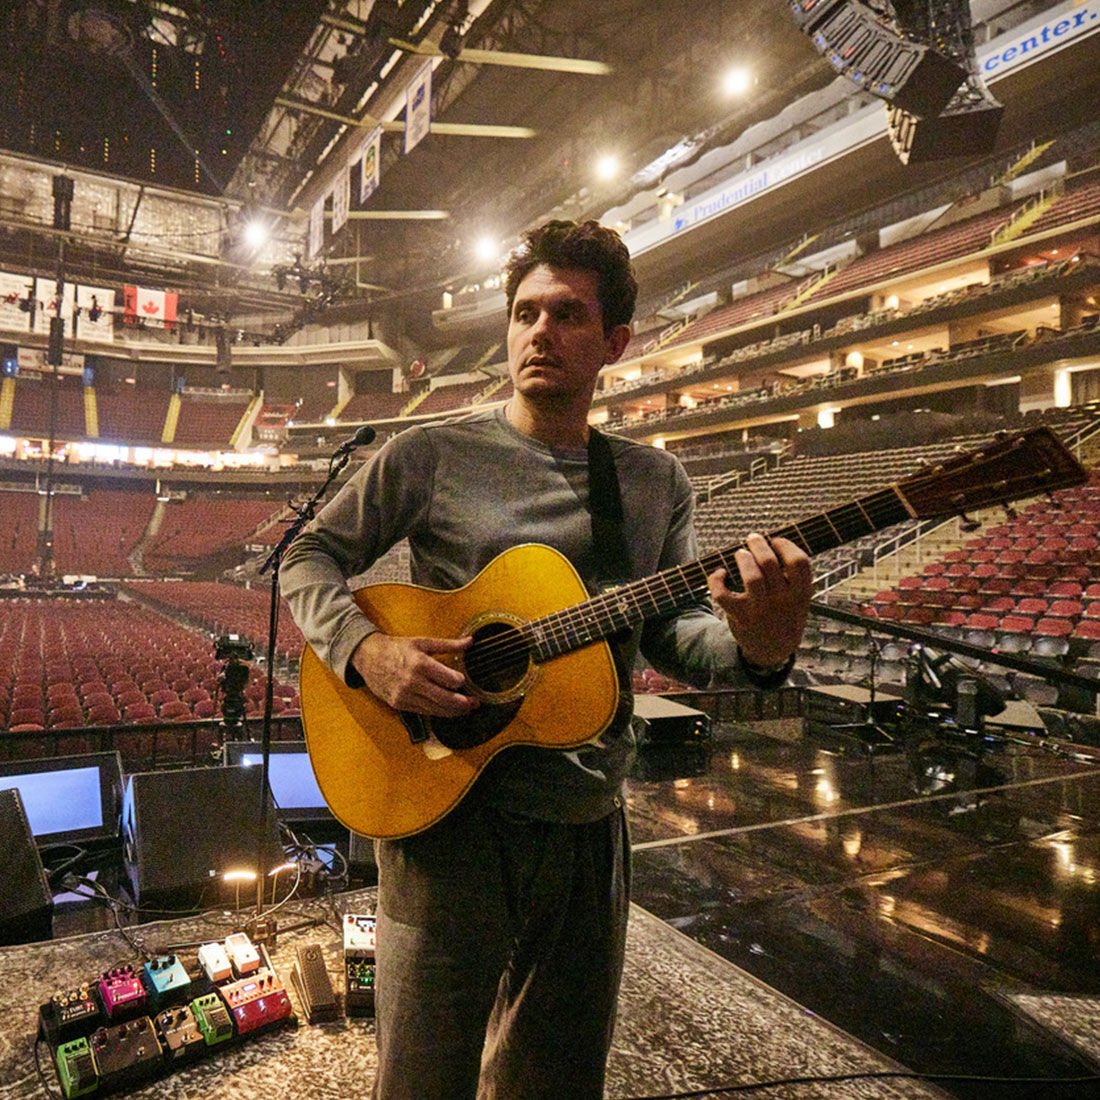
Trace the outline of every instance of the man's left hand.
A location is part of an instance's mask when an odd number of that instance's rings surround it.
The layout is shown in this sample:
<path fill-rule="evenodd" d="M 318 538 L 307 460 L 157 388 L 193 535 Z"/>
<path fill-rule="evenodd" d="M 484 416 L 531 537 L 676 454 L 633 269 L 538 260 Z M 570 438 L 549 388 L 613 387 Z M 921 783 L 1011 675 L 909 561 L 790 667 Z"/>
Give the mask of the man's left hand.
<path fill-rule="evenodd" d="M 731 630 L 737 640 L 743 658 L 751 664 L 767 668 L 781 666 L 797 648 L 801 641 L 811 600 L 813 576 L 809 557 L 790 540 L 779 537 L 769 540 L 756 532 L 748 536 L 745 546 L 735 552 L 735 559 L 744 587 L 744 592 L 735 592 L 726 586 L 727 570 L 720 569 L 709 575 L 708 584 L 712 598 L 725 614 Z"/>

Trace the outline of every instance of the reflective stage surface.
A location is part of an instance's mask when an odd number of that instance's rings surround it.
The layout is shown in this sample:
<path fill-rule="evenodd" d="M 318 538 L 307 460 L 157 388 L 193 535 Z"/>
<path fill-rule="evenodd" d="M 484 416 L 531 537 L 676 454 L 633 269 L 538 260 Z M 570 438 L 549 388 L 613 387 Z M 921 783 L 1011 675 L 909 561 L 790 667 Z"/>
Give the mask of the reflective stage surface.
<path fill-rule="evenodd" d="M 800 720 L 716 725 L 712 741 L 681 751 L 644 749 L 630 787 L 629 810 L 634 846 L 634 901 L 690 937 L 914 1071 L 967 1075 L 1070 1077 L 1100 1073 L 1100 750 L 1083 749 L 1089 761 L 1056 755 L 1036 743 L 985 743 L 973 735 L 928 734 L 905 747 L 890 744 L 870 754 L 858 739 L 829 744 L 804 733 Z M 1100 1083 L 1018 1084 L 940 1081 L 938 1086 L 958 1097 L 1096 1097 Z"/>

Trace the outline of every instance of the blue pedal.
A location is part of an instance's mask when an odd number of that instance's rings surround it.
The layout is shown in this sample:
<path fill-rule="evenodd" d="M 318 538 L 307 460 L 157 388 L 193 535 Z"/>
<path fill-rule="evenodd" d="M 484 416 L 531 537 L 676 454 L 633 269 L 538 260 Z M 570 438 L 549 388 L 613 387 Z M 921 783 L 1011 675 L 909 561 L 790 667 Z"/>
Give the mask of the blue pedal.
<path fill-rule="evenodd" d="M 144 964 L 143 981 L 152 999 L 159 1004 L 166 999 L 189 990 L 191 985 L 191 977 L 177 956 L 173 954 L 158 957 Z"/>

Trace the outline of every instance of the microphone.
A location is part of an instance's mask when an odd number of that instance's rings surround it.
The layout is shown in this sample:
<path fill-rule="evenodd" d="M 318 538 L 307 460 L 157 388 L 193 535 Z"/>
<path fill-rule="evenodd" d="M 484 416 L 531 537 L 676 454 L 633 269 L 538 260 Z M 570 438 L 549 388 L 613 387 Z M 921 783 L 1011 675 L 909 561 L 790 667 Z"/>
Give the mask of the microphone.
<path fill-rule="evenodd" d="M 363 425 L 356 432 L 354 436 L 342 443 L 337 450 L 337 455 L 347 454 L 359 447 L 370 444 L 376 438 L 376 432 L 374 428 L 368 425 Z"/>

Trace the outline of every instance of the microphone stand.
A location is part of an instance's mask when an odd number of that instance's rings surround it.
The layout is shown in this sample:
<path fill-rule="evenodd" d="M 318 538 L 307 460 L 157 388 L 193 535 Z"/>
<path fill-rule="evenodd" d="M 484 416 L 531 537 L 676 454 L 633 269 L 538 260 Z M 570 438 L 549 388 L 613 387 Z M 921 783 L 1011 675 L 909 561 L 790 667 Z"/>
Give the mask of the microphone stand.
<path fill-rule="evenodd" d="M 280 599 L 279 571 L 286 551 L 294 540 L 314 517 L 318 505 L 332 484 L 346 468 L 354 451 L 359 447 L 369 444 L 375 437 L 374 429 L 364 425 L 356 432 L 355 436 L 341 444 L 331 457 L 324 482 L 304 504 L 289 503 L 296 516 L 262 565 L 260 575 L 271 571 L 267 649 L 267 662 L 262 729 L 261 756 L 260 806 L 257 825 L 257 861 L 256 919 L 262 915 L 264 904 L 265 880 L 267 876 L 265 842 L 268 814 L 269 771 L 273 706 L 274 670 Z"/>

